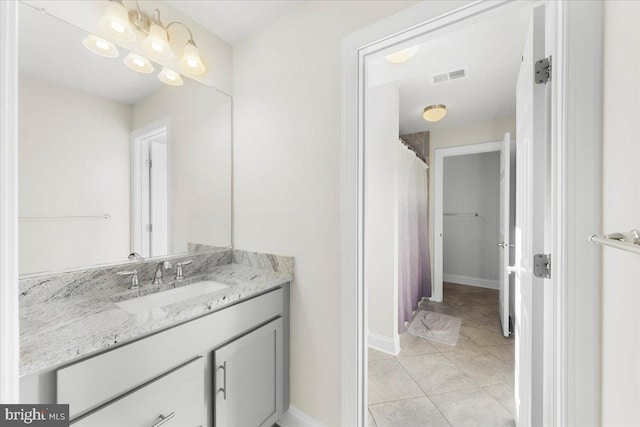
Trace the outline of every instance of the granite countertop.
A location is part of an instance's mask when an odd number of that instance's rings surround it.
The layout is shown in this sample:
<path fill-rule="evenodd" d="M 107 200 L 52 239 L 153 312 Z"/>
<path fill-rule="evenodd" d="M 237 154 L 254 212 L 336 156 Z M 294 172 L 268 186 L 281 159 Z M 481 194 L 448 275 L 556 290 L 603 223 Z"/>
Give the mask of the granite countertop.
<path fill-rule="evenodd" d="M 170 280 L 161 285 L 142 284 L 138 290 L 128 290 L 126 286 L 99 287 L 77 294 L 71 294 L 41 302 L 35 301 L 21 304 L 20 311 L 21 358 L 20 377 L 52 368 L 73 360 L 181 323 L 201 316 L 236 302 L 276 288 L 292 280 L 292 274 L 243 264 L 232 263 L 211 268 L 205 273 L 177 282 Z M 156 292 L 194 283 L 202 280 L 210 280 L 226 284 L 228 288 L 163 307 L 159 310 L 141 315 L 132 314 L 117 306 L 116 302 Z"/>

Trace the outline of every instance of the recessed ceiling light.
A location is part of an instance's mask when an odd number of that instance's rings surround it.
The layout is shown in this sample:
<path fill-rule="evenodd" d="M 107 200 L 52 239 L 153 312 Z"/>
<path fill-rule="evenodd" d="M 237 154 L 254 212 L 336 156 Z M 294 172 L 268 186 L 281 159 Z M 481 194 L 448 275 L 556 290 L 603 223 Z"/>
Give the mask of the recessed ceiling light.
<path fill-rule="evenodd" d="M 415 55 L 419 48 L 418 46 L 412 46 L 414 47 L 407 48 L 386 56 L 385 57 L 386 60 L 391 63 L 403 63 L 411 59 Z"/>
<path fill-rule="evenodd" d="M 446 106 L 442 104 L 434 104 L 436 105 L 431 105 L 424 108 L 423 115 L 424 120 L 431 122 L 436 122 L 440 120 L 445 117 L 447 113 Z"/>

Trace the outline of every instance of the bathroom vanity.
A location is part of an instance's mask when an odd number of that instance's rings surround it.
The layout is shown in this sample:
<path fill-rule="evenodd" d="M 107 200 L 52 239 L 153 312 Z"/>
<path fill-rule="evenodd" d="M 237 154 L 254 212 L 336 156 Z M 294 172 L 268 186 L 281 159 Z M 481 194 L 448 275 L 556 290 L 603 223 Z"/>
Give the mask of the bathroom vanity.
<path fill-rule="evenodd" d="M 105 271 L 77 272 L 55 277 L 54 284 L 42 278 L 23 280 L 21 286 L 23 297 L 22 334 L 21 401 L 33 403 L 64 403 L 70 405 L 71 426 L 121 426 L 272 426 L 281 415 L 288 401 L 288 312 L 291 275 L 291 259 L 227 250 L 220 253 L 197 255 L 208 260 L 199 263 L 209 267 L 178 283 L 170 279 L 161 285 L 143 284 L 140 289 L 130 291 L 120 278 L 115 286 L 97 285 L 95 279 L 113 274 L 119 268 L 110 266 Z M 118 306 L 121 301 L 134 301 L 191 286 L 203 281 L 221 283 L 223 288 L 169 304 L 136 312 Z M 85 279 L 82 292 L 75 283 L 89 273 L 95 280 Z M 55 318 L 55 325 L 40 319 Z"/>

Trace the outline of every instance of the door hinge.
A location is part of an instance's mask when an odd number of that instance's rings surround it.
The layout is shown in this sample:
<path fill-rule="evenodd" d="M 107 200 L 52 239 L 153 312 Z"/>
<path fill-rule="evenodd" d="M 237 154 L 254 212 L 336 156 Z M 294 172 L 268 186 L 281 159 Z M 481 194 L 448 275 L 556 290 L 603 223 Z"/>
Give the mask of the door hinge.
<path fill-rule="evenodd" d="M 536 84 L 544 84 L 548 83 L 551 79 L 552 67 L 552 58 L 550 55 L 548 58 L 544 58 L 539 60 L 535 63 L 534 78 Z"/>
<path fill-rule="evenodd" d="M 152 161 L 153 160 L 149 159 L 147 160 L 146 161 L 146 165 L 148 168 L 152 168 Z"/>
<path fill-rule="evenodd" d="M 547 279 L 551 278 L 551 254 L 536 254 L 534 257 L 534 276 L 540 278 L 547 278 Z"/>
<path fill-rule="evenodd" d="M 151 232 L 153 231 L 153 227 L 152 224 L 146 224 L 146 232 Z"/>

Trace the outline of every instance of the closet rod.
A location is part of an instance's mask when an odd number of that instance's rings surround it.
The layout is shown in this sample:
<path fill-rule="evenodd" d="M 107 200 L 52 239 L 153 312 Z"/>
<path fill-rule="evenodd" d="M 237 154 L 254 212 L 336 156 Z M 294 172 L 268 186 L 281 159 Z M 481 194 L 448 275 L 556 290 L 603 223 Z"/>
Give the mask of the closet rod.
<path fill-rule="evenodd" d="M 29 216 L 19 217 L 19 220 L 45 220 L 66 219 L 103 219 L 107 220 L 112 216 L 107 213 L 100 215 L 90 215 L 68 216 Z"/>
<path fill-rule="evenodd" d="M 471 216 L 476 217 L 480 215 L 477 213 L 443 213 L 444 216 Z"/>
<path fill-rule="evenodd" d="M 588 240 L 594 243 L 600 244 L 638 254 L 640 254 L 640 232 L 637 230 L 633 230 L 627 233 L 615 233 L 607 234 L 603 236 L 591 235 Z"/>

